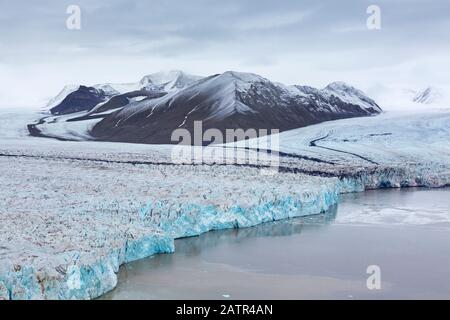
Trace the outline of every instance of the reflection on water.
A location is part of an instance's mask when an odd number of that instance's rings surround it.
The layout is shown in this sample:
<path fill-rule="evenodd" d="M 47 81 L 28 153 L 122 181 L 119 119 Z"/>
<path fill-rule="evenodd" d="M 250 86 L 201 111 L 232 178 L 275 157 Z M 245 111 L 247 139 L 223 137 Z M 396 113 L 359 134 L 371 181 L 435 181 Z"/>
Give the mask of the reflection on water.
<path fill-rule="evenodd" d="M 232 229 L 208 232 L 198 237 L 193 237 L 185 239 L 176 240 L 176 252 L 181 252 L 187 255 L 194 256 L 199 254 L 206 249 L 214 247 L 224 243 L 239 243 L 253 238 L 270 237 L 284 237 L 291 236 L 295 234 L 301 234 L 303 231 L 323 228 L 336 219 L 337 206 L 332 206 L 326 213 L 287 220 L 283 220 L 275 222 L 259 225 L 255 227 L 238 229 Z M 171 259 L 174 255 L 168 255 L 167 260 Z"/>
<path fill-rule="evenodd" d="M 424 213 L 450 219 L 450 204 L 449 189 L 433 190 L 408 189 L 404 191 L 374 191 L 343 196 L 342 203 L 324 214 L 270 223 L 251 228 L 209 232 L 199 237 L 176 240 L 176 253 L 161 255 L 127 264 L 120 269 L 118 288 L 102 297 L 106 299 L 220 299 L 228 297 L 232 299 L 270 299 L 337 298 L 341 299 L 358 298 L 450 298 L 450 232 L 440 224 L 420 224 L 410 223 L 385 227 L 383 214 L 388 215 L 391 221 L 400 207 L 413 214 L 415 220 L 400 219 L 402 221 L 417 222 L 424 206 L 429 209 Z M 382 291 L 369 291 L 366 286 L 366 267 L 373 264 L 379 265 L 382 272 Z M 370 221 L 366 225 L 360 221 Z M 352 223 L 351 216 L 357 223 Z"/>

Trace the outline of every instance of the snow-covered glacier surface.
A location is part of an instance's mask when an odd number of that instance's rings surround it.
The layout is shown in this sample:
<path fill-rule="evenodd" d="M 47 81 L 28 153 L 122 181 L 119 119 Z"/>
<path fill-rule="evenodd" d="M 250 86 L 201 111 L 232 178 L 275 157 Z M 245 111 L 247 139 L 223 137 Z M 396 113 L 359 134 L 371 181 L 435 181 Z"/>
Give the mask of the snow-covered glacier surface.
<path fill-rule="evenodd" d="M 299 156 L 304 157 L 300 165 L 303 170 L 313 173 L 320 172 L 329 176 L 339 176 L 344 192 L 360 191 L 384 187 L 418 186 L 437 187 L 448 184 L 450 173 L 450 109 L 426 109 L 399 112 L 390 112 L 374 117 L 348 119 L 333 121 L 294 130 L 283 132 L 278 135 L 279 145 L 278 150 L 292 157 Z M 266 143 L 267 137 L 238 142 L 237 146 L 255 148 Z M 316 160 L 315 165 L 311 165 L 311 158 Z M 281 162 L 286 163 L 288 159 Z"/>
<path fill-rule="evenodd" d="M 121 264 L 158 253 L 174 252 L 174 238 L 197 235 L 210 230 L 239 227 L 248 227 L 264 222 L 322 212 L 337 203 L 339 195 L 336 188 L 336 180 L 295 174 L 271 177 L 270 182 L 254 168 L 216 168 L 208 166 L 178 166 L 111 164 L 77 160 L 54 160 L 19 157 L 0 157 L 0 182 L 2 186 L 0 205 L 0 285 L 2 298 L 13 299 L 85 299 L 94 298 L 114 288 L 117 280 L 116 275 Z M 249 185 L 250 177 L 253 183 Z"/>
<path fill-rule="evenodd" d="M 32 115 L 0 111 L 0 172 L 0 299 L 93 299 L 114 288 L 117 282 L 116 274 L 121 264 L 159 253 L 174 252 L 174 238 L 192 236 L 216 229 L 249 227 L 269 221 L 320 213 L 338 203 L 340 194 L 374 188 L 420 186 L 438 187 L 450 184 L 450 112 L 445 111 L 398 115 L 389 113 L 375 117 L 341 120 L 280 133 L 279 174 L 265 176 L 259 166 L 239 165 L 190 165 L 173 163 L 171 156 L 172 146 L 116 143 L 59 141 L 42 138 L 28 137 L 20 121 Z M 246 146 L 252 149 L 257 141 L 248 141 Z"/>

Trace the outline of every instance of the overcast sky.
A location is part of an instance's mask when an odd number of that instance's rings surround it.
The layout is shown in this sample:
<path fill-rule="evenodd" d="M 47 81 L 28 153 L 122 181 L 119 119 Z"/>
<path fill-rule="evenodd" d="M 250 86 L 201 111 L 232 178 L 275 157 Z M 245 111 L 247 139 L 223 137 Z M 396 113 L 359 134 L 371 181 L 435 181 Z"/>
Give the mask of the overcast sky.
<path fill-rule="evenodd" d="M 446 0 L 331 1 L 303 0 L 221 0 L 95 0 L 32 0 L 0 1 L 0 106 L 23 106 L 41 104 L 46 99 L 57 94 L 65 84 L 93 84 L 105 82 L 130 82 L 139 80 L 143 75 L 163 70 L 180 69 L 193 74 L 206 75 L 232 70 L 252 72 L 286 84 L 303 84 L 321 87 L 335 80 L 345 81 L 367 91 L 382 85 L 409 85 L 413 86 L 450 85 L 450 1 Z M 81 30 L 66 29 L 67 7 L 73 3 L 81 7 Z M 366 27 L 367 7 L 376 3 L 381 9 L 381 30 L 370 30 Z"/>

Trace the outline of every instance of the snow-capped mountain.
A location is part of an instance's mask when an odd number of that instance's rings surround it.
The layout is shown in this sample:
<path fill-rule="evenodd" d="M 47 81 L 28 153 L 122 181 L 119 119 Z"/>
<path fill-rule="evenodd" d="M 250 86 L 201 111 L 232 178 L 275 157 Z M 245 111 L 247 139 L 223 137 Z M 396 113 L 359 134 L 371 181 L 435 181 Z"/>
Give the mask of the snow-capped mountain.
<path fill-rule="evenodd" d="M 37 124 L 32 125 L 34 134 L 39 131 L 49 133 L 59 128 L 54 136 L 60 136 L 63 128 L 85 128 L 86 132 L 76 133 L 77 129 L 70 129 L 70 136 L 64 135 L 64 140 L 74 135 L 76 139 L 88 136 L 97 140 L 143 143 L 172 143 L 171 138 L 172 132 L 181 127 L 193 132 L 194 121 L 201 120 L 203 124 L 203 131 L 213 127 L 224 133 L 228 129 L 276 129 L 283 131 L 301 127 L 329 120 L 374 115 L 381 112 L 381 108 L 361 91 L 342 82 L 335 82 L 322 89 L 296 85 L 289 86 L 271 81 L 256 74 L 231 71 L 206 77 L 193 76 L 179 71 L 152 73 L 144 77 L 138 83 L 120 84 L 101 84 L 90 87 L 82 86 L 67 88 L 52 101 L 51 116 L 43 119 Z"/>
<path fill-rule="evenodd" d="M 356 89 L 343 83 L 333 83 L 321 90 L 303 86 L 288 86 L 270 81 L 258 75 L 247 73 L 230 71 L 201 79 L 183 89 L 170 92 L 163 97 L 136 102 L 108 115 L 92 128 L 91 135 L 100 140 L 146 143 L 173 143 L 170 139 L 173 131 L 178 128 L 185 128 L 192 132 L 194 121 L 203 120 L 203 129 L 215 128 L 223 132 L 227 129 L 276 129 L 283 131 L 329 120 L 378 114 L 382 111 L 375 102 Z"/>
<path fill-rule="evenodd" d="M 194 82 L 201 79 L 203 77 L 194 75 L 187 74 L 182 71 L 176 70 L 171 70 L 173 71 L 155 73 L 145 76 L 141 79 L 139 83 L 141 87 L 151 91 L 161 91 L 170 92 L 182 89 Z"/>
<path fill-rule="evenodd" d="M 370 88 L 367 92 L 376 99 L 376 100 L 383 109 L 387 111 L 412 110 L 427 110 L 431 108 L 438 109 L 450 107 L 450 87 L 441 85 L 435 85 L 422 88 L 410 85 L 386 85 L 380 84 Z"/>
<path fill-rule="evenodd" d="M 436 87 L 429 87 L 421 91 L 417 92 L 413 99 L 413 101 L 417 103 L 430 104 L 436 104 L 443 103 L 446 99 L 444 92 L 438 88 Z"/>
<path fill-rule="evenodd" d="M 99 104 L 107 101 L 111 98 L 118 95 L 128 96 L 130 92 L 141 92 L 143 97 L 150 96 L 154 96 L 156 92 L 162 92 L 166 93 L 182 89 L 191 83 L 201 79 L 201 77 L 187 74 L 181 71 L 176 70 L 174 71 L 162 72 L 146 75 L 139 81 L 135 83 L 113 83 L 97 84 L 92 86 L 74 85 L 67 86 L 54 98 L 47 104 L 47 108 L 51 113 L 56 115 L 65 114 L 82 111 L 89 111 Z M 145 93 L 150 91 L 150 94 Z"/>
<path fill-rule="evenodd" d="M 129 92 L 142 90 L 153 91 L 160 91 L 169 92 L 181 89 L 203 77 L 189 74 L 179 70 L 171 70 L 169 71 L 164 71 L 151 74 L 142 77 L 140 81 L 133 83 L 113 83 L 99 84 L 92 86 L 98 89 L 117 94 L 123 94 Z"/>
<path fill-rule="evenodd" d="M 326 87 L 322 92 L 330 98 L 331 96 L 335 96 L 341 100 L 349 104 L 358 105 L 372 113 L 374 106 L 376 106 L 378 110 L 379 108 L 376 104 L 373 99 L 367 97 L 365 93 L 343 82 L 333 82 Z"/>
<path fill-rule="evenodd" d="M 90 110 L 100 103 L 102 103 L 113 96 L 100 89 L 97 89 L 93 87 L 88 87 L 81 85 L 76 90 L 71 92 L 57 105 L 51 108 L 50 112 L 55 115 L 61 115 Z"/>
<path fill-rule="evenodd" d="M 66 85 L 58 94 L 58 95 L 53 98 L 47 103 L 46 108 L 48 110 L 49 110 L 57 106 L 71 93 L 79 89 L 80 86 L 78 85 Z"/>

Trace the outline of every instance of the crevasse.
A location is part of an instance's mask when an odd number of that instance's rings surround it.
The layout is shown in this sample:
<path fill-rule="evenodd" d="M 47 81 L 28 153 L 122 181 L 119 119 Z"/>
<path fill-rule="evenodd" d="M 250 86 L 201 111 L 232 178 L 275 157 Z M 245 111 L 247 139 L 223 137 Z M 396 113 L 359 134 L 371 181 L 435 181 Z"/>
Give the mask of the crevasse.
<path fill-rule="evenodd" d="M 94 259 L 91 263 L 75 264 L 69 266 L 63 276 L 55 276 L 49 275 L 43 278 L 39 272 L 31 267 L 14 268 L 5 272 L 0 271 L 0 298 L 7 299 L 93 299 L 113 289 L 117 283 L 117 275 L 120 265 L 159 253 L 174 253 L 174 239 L 198 235 L 213 230 L 250 227 L 267 222 L 296 217 L 321 213 L 338 203 L 340 193 L 357 192 L 376 188 L 418 186 L 438 187 L 450 184 L 450 176 L 436 176 L 427 171 L 420 169 L 411 170 L 386 168 L 372 172 L 365 172 L 350 176 L 329 179 L 329 183 L 305 192 L 297 197 L 289 196 L 263 201 L 256 205 L 246 207 L 236 205 L 226 208 L 210 205 L 200 205 L 193 203 L 180 203 L 175 207 L 167 202 L 157 201 L 148 203 L 140 208 L 139 216 L 143 225 L 152 225 L 161 231 L 135 239 L 129 239 L 120 247 L 111 249 L 107 255 Z M 171 214 L 159 215 L 160 212 L 170 212 Z"/>

